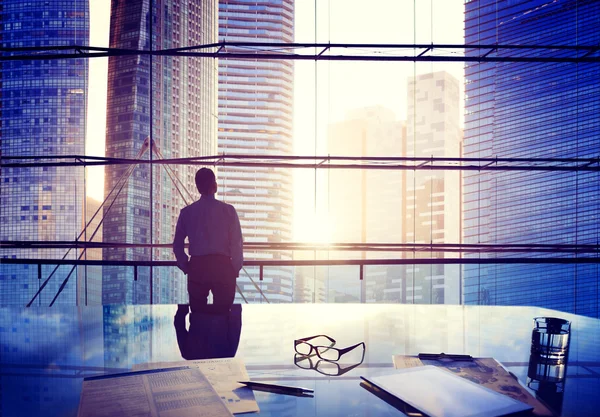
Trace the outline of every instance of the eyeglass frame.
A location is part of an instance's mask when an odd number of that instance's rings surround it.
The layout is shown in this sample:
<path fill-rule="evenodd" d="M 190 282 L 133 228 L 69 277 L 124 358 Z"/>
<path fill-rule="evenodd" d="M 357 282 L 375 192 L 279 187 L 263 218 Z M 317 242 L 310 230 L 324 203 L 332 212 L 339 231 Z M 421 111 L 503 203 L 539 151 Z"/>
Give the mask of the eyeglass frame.
<path fill-rule="evenodd" d="M 315 355 L 311 353 L 314 351 L 318 357 L 322 360 L 330 362 L 334 362 L 339 360 L 343 355 L 351 351 L 357 347 L 363 344 L 363 358 L 366 347 L 365 342 L 360 342 L 354 345 L 341 349 L 333 347 L 336 343 L 335 339 L 332 338 L 326 335 L 316 335 L 314 336 L 297 339 L 294 340 L 294 349 L 296 353 L 302 356 L 310 357 Z M 307 342 L 318 337 L 325 337 L 331 342 L 331 346 L 325 346 L 319 345 L 315 346 Z M 320 352 L 318 348 L 324 348 L 325 351 L 330 350 L 335 350 L 338 354 L 336 359 L 330 359 L 322 357 Z M 310 347 L 310 351 L 306 354 L 302 353 L 297 350 L 297 346 L 303 343 Z"/>

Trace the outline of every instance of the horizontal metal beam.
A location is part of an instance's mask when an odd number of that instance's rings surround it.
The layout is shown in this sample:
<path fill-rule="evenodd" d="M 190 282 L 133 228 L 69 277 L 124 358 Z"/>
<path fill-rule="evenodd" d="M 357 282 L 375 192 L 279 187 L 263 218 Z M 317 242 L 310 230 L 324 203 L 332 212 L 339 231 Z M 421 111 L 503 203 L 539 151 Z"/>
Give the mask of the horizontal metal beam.
<path fill-rule="evenodd" d="M 468 264 L 480 265 L 485 264 L 600 264 L 600 257 L 592 258 L 577 257 L 573 258 L 541 258 L 520 257 L 516 258 L 438 258 L 388 259 L 359 259 L 337 260 L 252 260 L 244 261 L 244 267 L 309 266 L 351 266 L 368 265 L 372 266 L 379 265 L 420 265 L 443 264 L 455 264 L 459 265 Z M 176 261 L 121 261 L 61 259 L 2 259 L 2 264 L 51 265 L 72 265 L 142 267 L 177 267 Z"/>
<path fill-rule="evenodd" d="M 213 43 L 160 50 L 147 50 L 103 47 L 82 45 L 37 46 L 19 47 L 0 47 L 0 52 L 40 52 L 52 50 L 63 51 L 67 50 L 112 51 L 131 54 L 150 53 L 168 54 L 177 52 L 221 48 L 256 48 L 260 50 L 273 48 L 279 50 L 318 48 L 331 48 L 358 49 L 362 50 L 369 49 L 463 49 L 475 50 L 480 49 L 486 50 L 490 49 L 505 50 L 553 50 L 564 51 L 595 52 L 600 49 L 599 45 L 558 45 L 536 44 L 435 44 L 413 43 L 409 44 L 395 43 L 365 43 L 295 42 L 284 43 L 280 42 L 251 42 L 241 41 L 237 42 L 227 41 Z"/>
<path fill-rule="evenodd" d="M 254 48 L 265 49 L 274 48 L 278 50 L 318 48 L 377 49 L 409 49 L 413 48 L 420 49 L 428 48 L 433 49 L 465 49 L 474 50 L 478 49 L 519 50 L 547 50 L 596 52 L 600 49 L 599 45 L 559 45 L 537 44 L 437 44 L 413 43 L 409 44 L 393 43 L 365 43 L 297 42 L 284 43 L 280 42 L 251 42 L 241 41 L 237 42 L 227 41 L 160 50 L 146 50 L 119 48 L 102 47 L 83 45 L 38 46 L 18 47 L 0 47 L 0 52 L 36 52 L 52 50 L 61 50 L 114 51 L 133 54 L 154 52 L 166 54 L 178 52 L 205 49 L 228 48 Z"/>
<path fill-rule="evenodd" d="M 285 155 L 258 155 L 222 154 L 201 157 L 158 159 L 153 160 L 103 157 L 88 157 L 84 155 L 18 156 L 0 156 L 0 167 L 7 168 L 71 167 L 80 166 L 152 164 L 153 165 L 189 165 L 288 168 L 321 169 L 354 169 L 426 171 L 443 171 L 447 170 L 460 171 L 551 171 L 574 172 L 600 172 L 600 158 L 483 158 L 461 157 L 373 157 Z"/>
<path fill-rule="evenodd" d="M 248 159 L 283 160 L 310 160 L 327 161 L 373 161 L 384 162 L 397 161 L 422 162 L 440 161 L 449 162 L 479 162 L 492 163 L 517 162 L 522 163 L 535 162 L 558 163 L 600 163 L 600 157 L 588 158 L 513 158 L 496 157 L 490 158 L 458 157 L 412 156 L 352 156 L 330 155 L 320 156 L 283 154 L 279 155 L 269 154 L 222 154 L 202 156 L 156 160 L 156 162 L 172 164 L 183 161 L 209 162 L 213 160 L 226 158 L 243 160 Z M 0 160 L 31 160 L 42 161 L 56 159 L 86 159 L 92 161 L 100 161 L 130 164 L 131 163 L 149 163 L 149 159 L 117 158 L 102 156 L 91 156 L 70 154 L 66 155 L 55 154 L 57 155 L 30 155 L 0 156 Z"/>
<path fill-rule="evenodd" d="M 379 44 L 357 43 L 307 43 L 253 42 L 220 42 L 217 43 L 159 50 L 125 49 L 79 45 L 65 46 L 21 47 L 2 47 L 0 51 L 10 55 L 0 56 L 1 61 L 19 60 L 80 59 L 134 55 L 194 57 L 203 58 L 267 60 L 353 61 L 424 62 L 510 62 L 555 63 L 599 63 L 598 45 L 505 45 L 487 44 L 483 45 L 453 44 Z M 457 55 L 457 51 L 462 51 L 463 55 Z M 530 55 L 520 55 L 527 51 Z"/>
<path fill-rule="evenodd" d="M 351 242 L 326 244 L 303 242 L 245 242 L 243 248 L 247 251 L 340 251 L 382 252 L 439 252 L 462 253 L 535 253 L 600 254 L 600 244 L 476 244 L 442 243 L 355 243 Z M 21 250 L 36 249 L 95 249 L 152 248 L 172 249 L 172 243 L 151 244 L 103 242 L 64 241 L 0 241 L 0 248 Z"/>

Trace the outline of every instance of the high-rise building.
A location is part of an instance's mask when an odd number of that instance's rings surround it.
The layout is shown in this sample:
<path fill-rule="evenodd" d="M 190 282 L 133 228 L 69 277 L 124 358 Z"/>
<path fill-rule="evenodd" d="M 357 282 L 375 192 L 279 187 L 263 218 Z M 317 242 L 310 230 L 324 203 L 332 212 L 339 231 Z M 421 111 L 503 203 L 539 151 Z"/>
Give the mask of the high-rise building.
<path fill-rule="evenodd" d="M 402 172 L 393 170 L 353 170 L 330 170 L 329 175 L 329 217 L 335 220 L 331 241 L 338 243 L 398 243 L 402 236 Z M 405 122 L 397 120 L 393 111 L 379 106 L 351 111 L 344 120 L 330 126 L 328 134 L 328 153 L 332 155 L 360 156 L 402 155 L 402 147 L 406 131 Z M 359 293 L 353 292 L 354 301 L 375 302 L 392 302 L 401 300 L 400 273 L 398 267 L 373 265 L 364 269 L 364 284 Z M 342 294 L 359 282 L 359 268 L 355 266 L 334 267 L 336 280 L 329 280 L 328 290 L 331 296 L 336 291 Z M 349 252 L 331 255 L 337 257 L 369 259 L 374 258 L 397 257 L 396 253 L 368 252 Z"/>
<path fill-rule="evenodd" d="M 289 155 L 293 153 L 292 130 L 293 83 L 294 67 L 290 60 L 219 59 L 218 153 L 257 155 Z M 274 243 L 291 241 L 293 200 L 292 173 L 289 169 L 281 169 L 250 167 L 221 167 L 218 172 L 219 198 L 235 206 L 239 216 L 245 242 L 262 242 Z M 221 41 L 236 42 L 276 42 L 284 44 L 294 42 L 294 0 L 267 3 L 254 1 L 230 0 L 219 0 L 219 37 Z M 263 281 L 259 283 L 258 268 L 245 268 L 240 274 L 237 283 L 247 300 L 260 302 L 261 296 L 251 281 L 261 285 L 263 292 L 270 302 L 291 302 L 293 292 L 293 269 L 288 267 L 272 267 L 264 269 Z M 252 252 L 245 249 L 245 259 L 273 259 L 290 260 L 292 252 Z"/>
<path fill-rule="evenodd" d="M 459 123 L 459 81 L 444 71 L 424 74 L 409 78 L 407 94 L 407 129 L 405 155 L 411 157 L 459 157 L 462 135 Z M 460 243 L 461 234 L 460 223 L 460 198 L 461 192 L 459 171 L 437 171 L 417 170 L 405 173 L 405 180 L 403 196 L 403 242 L 420 244 L 439 243 Z M 403 294 L 402 302 L 409 303 L 442 304 L 453 304 L 460 303 L 460 268 L 456 265 L 432 264 L 430 265 L 414 265 L 403 269 L 404 274 L 402 282 Z M 430 251 L 406 255 L 406 257 L 422 257 L 443 258 L 449 255 Z"/>
<path fill-rule="evenodd" d="M 45 59 L 0 61 L 0 154 L 4 157 L 17 156 L 84 155 L 88 63 L 86 59 L 46 60 Z M 37 168 L 3 168 L 0 173 L 0 241 L 76 241 L 82 229 L 82 214 L 84 194 L 83 167 L 41 167 Z M 19 47 L 89 45 L 89 19 L 88 0 L 75 0 L 68 2 L 53 0 L 40 0 L 24 1 L 4 0 L 0 6 L 0 41 L 3 47 Z M 39 288 L 38 269 L 35 265 L 5 265 L 0 265 L 0 304 L 27 304 Z M 52 301 L 71 270 L 71 266 L 60 266 L 34 304 L 48 305 Z M 0 257 L 44 258 L 61 259 L 67 251 L 62 249 L 29 249 L 25 250 L 0 250 Z M 73 273 L 56 303 L 75 304 L 77 274 Z M 41 277 L 44 281 L 50 276 L 54 266 L 42 266 Z M 71 249 L 66 259 L 77 259 L 79 252 Z"/>
<path fill-rule="evenodd" d="M 77 305 L 98 305 L 102 304 L 102 266 L 98 265 L 91 265 L 87 266 L 80 266 L 78 269 L 78 280 Z M 82 237 L 86 242 L 102 242 L 102 225 L 103 207 L 101 202 L 87 195 L 85 208 L 87 228 Z M 85 249 L 81 257 L 82 260 L 102 260 L 102 249 L 98 248 Z"/>
<path fill-rule="evenodd" d="M 464 143 L 464 157 L 537 158 L 596 158 L 600 153 L 598 134 L 600 127 L 600 66 L 596 63 L 485 62 L 468 64 L 465 69 L 466 87 L 466 113 Z M 464 172 L 464 243 L 515 244 L 597 244 L 600 233 L 600 180 L 598 172 L 483 172 Z M 541 0 L 504 2 L 492 0 L 478 0 L 465 3 L 465 38 L 467 44 L 570 45 L 600 45 L 600 2 L 568 0 L 551 2 Z M 534 305 L 598 317 L 600 309 L 598 265 L 576 265 L 494 264 L 466 266 L 464 273 L 464 300 L 466 304 L 515 305 Z M 510 55 L 545 57 L 553 52 L 510 50 Z M 497 255 L 499 260 L 510 255 Z M 477 55 L 481 52 L 467 51 Z"/>
<path fill-rule="evenodd" d="M 213 155 L 217 152 L 216 132 L 217 64 L 213 58 L 152 57 L 145 55 L 129 55 L 109 58 L 106 151 L 107 157 L 148 159 L 179 158 Z M 170 244 L 180 209 L 198 198 L 194 177 L 197 167 L 155 165 L 151 173 L 148 165 L 137 165 L 133 171 L 124 165 L 106 167 L 105 194 L 107 205 L 103 234 L 105 243 Z M 110 47 L 147 50 L 157 50 L 215 43 L 217 39 L 217 1 L 190 2 L 181 0 L 134 0 L 125 2 L 111 1 Z M 130 267 L 104 267 L 103 303 L 163 303 L 179 303 L 187 301 L 186 284 L 183 274 L 174 268 L 155 268 L 150 275 L 148 268 L 139 268 L 136 276 Z M 108 249 L 104 251 L 104 260 L 172 260 L 171 248 L 155 249 L 151 256 L 149 247 Z M 155 143 L 151 153 L 150 136 Z"/>

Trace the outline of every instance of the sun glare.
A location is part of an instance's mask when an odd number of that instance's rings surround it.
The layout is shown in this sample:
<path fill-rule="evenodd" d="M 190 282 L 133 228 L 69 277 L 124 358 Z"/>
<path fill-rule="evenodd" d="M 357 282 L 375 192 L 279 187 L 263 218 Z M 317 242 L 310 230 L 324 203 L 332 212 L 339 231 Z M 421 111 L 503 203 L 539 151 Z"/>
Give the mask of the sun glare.
<path fill-rule="evenodd" d="M 319 214 L 311 213 L 304 216 L 297 222 L 297 231 L 296 235 L 299 242 L 325 244 L 332 243 L 334 228 L 333 221 L 325 214 Z"/>

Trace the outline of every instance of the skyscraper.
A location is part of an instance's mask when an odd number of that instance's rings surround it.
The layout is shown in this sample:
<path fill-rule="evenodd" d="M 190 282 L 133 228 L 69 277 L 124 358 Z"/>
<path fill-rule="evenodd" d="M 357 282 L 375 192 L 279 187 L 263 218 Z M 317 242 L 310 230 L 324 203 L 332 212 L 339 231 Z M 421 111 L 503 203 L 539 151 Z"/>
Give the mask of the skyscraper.
<path fill-rule="evenodd" d="M 292 130 L 293 81 L 294 69 L 292 61 L 279 60 L 219 59 L 219 99 L 218 152 L 228 154 L 248 154 L 287 155 L 293 153 Z M 249 167 L 221 167 L 217 176 L 220 198 L 235 206 L 239 215 L 245 242 L 265 242 L 274 243 L 291 241 L 293 197 L 291 170 Z M 294 0 L 284 0 L 277 2 L 267 2 L 232 0 L 219 0 L 219 37 L 221 41 L 238 42 L 265 42 L 290 43 L 294 41 Z M 265 268 L 262 290 L 271 302 L 292 302 L 292 269 L 288 267 Z M 237 282 L 245 297 L 250 301 L 260 301 L 261 297 L 249 279 L 258 283 L 258 268 L 246 268 L 241 272 Z M 245 258 L 290 260 L 291 252 L 255 253 L 245 250 Z"/>
<path fill-rule="evenodd" d="M 151 159 L 176 158 L 212 155 L 216 154 L 216 117 L 217 61 L 210 58 L 151 57 L 144 55 L 130 55 L 109 58 L 106 155 L 110 157 Z M 109 207 L 113 202 L 118 190 L 123 187 L 112 208 L 105 210 L 104 243 L 171 244 L 179 210 L 199 197 L 194 182 L 195 166 L 165 166 L 155 165 L 151 174 L 149 165 L 139 165 L 131 172 L 127 166 L 112 166 L 106 168 L 105 195 Z M 110 47 L 152 50 L 209 44 L 217 41 L 217 1 L 190 2 L 182 0 L 135 0 L 125 2 L 113 1 L 111 5 Z M 186 285 L 183 275 L 174 268 L 154 268 L 152 288 L 149 281 L 151 271 L 141 267 L 134 284 L 134 269 L 125 267 L 104 267 L 103 303 L 137 303 L 160 302 L 173 303 L 187 300 Z M 105 249 L 104 260 L 172 260 L 171 248 L 155 249 L 151 256 L 149 247 Z M 150 151 L 150 136 L 154 142 L 154 150 Z"/>
<path fill-rule="evenodd" d="M 16 156 L 84 155 L 88 62 L 84 59 L 45 60 L 41 58 L 36 60 L 4 61 L 0 62 L 0 152 L 3 157 Z M 82 167 L 44 167 L 40 168 L 3 168 L 0 174 L 0 241 L 76 241 L 82 229 L 84 189 Z M 3 47 L 17 47 L 89 45 L 89 13 L 87 0 L 75 0 L 68 2 L 53 0 L 33 0 L 28 2 L 5 0 L 0 6 L 0 41 Z M 0 266 L 0 304 L 27 304 L 41 285 L 35 265 L 5 265 Z M 0 256 L 61 259 L 67 251 L 62 249 L 33 249 L 29 250 L 1 250 Z M 70 270 L 70 265 L 58 269 L 36 302 L 46 306 L 51 302 Z M 66 287 L 55 303 L 75 303 L 77 274 L 73 273 Z M 41 278 L 45 280 L 51 273 L 53 266 L 43 266 Z M 66 258 L 75 259 L 80 253 L 73 249 Z"/>
<path fill-rule="evenodd" d="M 408 82 L 407 105 L 407 130 L 405 152 L 408 157 L 460 157 L 461 132 L 459 125 L 459 81 L 444 71 L 410 77 Z M 403 242 L 420 244 L 437 243 L 460 243 L 460 173 L 456 171 L 435 171 L 419 170 L 405 173 L 405 191 L 403 195 Z M 432 304 L 459 303 L 460 285 L 459 281 L 460 269 L 455 265 L 431 264 L 433 265 L 414 265 L 405 269 L 402 286 L 407 291 L 403 291 L 403 302 Z M 416 257 L 444 258 L 449 255 L 435 252 L 420 252 Z"/>
<path fill-rule="evenodd" d="M 335 219 L 332 241 L 350 243 L 398 243 L 402 236 L 402 175 L 401 171 L 385 170 L 353 170 L 331 170 L 329 174 L 329 206 L 330 218 Z M 394 111 L 378 106 L 353 110 L 347 115 L 346 119 L 330 126 L 328 134 L 328 153 L 333 155 L 354 156 L 362 156 L 401 155 L 406 128 L 405 122 L 396 120 Z M 355 301 L 361 300 L 365 302 L 398 302 L 401 298 L 400 273 L 398 267 L 374 265 L 364 268 L 364 287 L 359 294 L 355 294 Z M 359 268 L 354 266 L 333 268 L 335 277 L 342 279 L 335 282 L 330 279 L 329 290 L 343 293 L 355 283 L 359 285 Z M 349 258 L 384 258 L 387 254 L 380 252 L 347 252 L 340 255 Z M 397 254 L 391 253 L 388 257 L 393 258 Z"/>
<path fill-rule="evenodd" d="M 596 63 L 541 63 L 487 62 L 468 64 L 465 69 L 466 85 L 466 112 L 464 146 L 464 157 L 591 158 L 600 154 L 598 135 L 600 129 L 600 66 Z M 472 172 L 464 172 L 464 243 L 523 244 L 597 244 L 600 234 L 600 177 L 595 172 Z M 532 1 L 498 2 L 494 0 L 480 0 L 465 3 L 465 38 L 467 44 L 571 45 L 598 45 L 600 41 L 600 3 L 596 1 Z M 496 264 L 466 266 L 464 281 L 465 304 L 534 305 L 598 317 L 600 308 L 598 293 L 599 273 L 597 265 L 521 265 Z M 548 56 L 552 52 L 528 51 L 516 52 L 512 50 L 510 54 Z"/>

